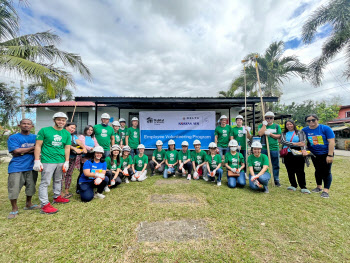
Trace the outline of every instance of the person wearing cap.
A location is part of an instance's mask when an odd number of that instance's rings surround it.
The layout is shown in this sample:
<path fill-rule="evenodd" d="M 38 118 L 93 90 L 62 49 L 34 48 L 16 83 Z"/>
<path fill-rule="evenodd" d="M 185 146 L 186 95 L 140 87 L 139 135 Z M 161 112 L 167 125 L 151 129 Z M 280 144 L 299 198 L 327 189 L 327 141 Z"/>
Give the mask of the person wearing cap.
<path fill-rule="evenodd" d="M 99 145 L 104 148 L 104 154 L 106 157 L 109 156 L 110 152 L 110 146 L 115 144 L 115 141 L 114 132 L 113 128 L 109 126 L 110 115 L 104 112 L 101 116 L 101 124 L 96 124 L 94 127 L 95 136 Z"/>
<path fill-rule="evenodd" d="M 107 164 L 107 168 L 106 175 L 109 179 L 109 185 L 106 186 L 104 190 L 106 192 L 110 192 L 109 188 L 114 188 L 118 186 L 118 185 L 122 183 L 122 180 L 120 176 L 119 177 L 120 172 L 120 168 L 118 168 L 120 165 L 120 157 L 121 149 L 119 145 L 113 145 L 111 148 L 111 153 L 105 160 Z"/>
<path fill-rule="evenodd" d="M 156 145 L 157 149 L 154 150 L 152 155 L 152 159 L 149 163 L 149 167 L 151 168 L 151 176 L 155 175 L 155 171 L 157 171 L 161 173 L 163 173 L 165 166 L 165 155 L 166 153 L 164 149 L 162 149 L 163 142 L 160 140 L 159 139 L 156 143 Z"/>
<path fill-rule="evenodd" d="M 221 186 L 221 182 L 223 171 L 221 167 L 221 165 L 222 159 L 220 155 L 216 153 L 217 147 L 217 145 L 213 142 L 212 141 L 209 145 L 209 153 L 206 157 L 206 162 L 208 174 L 209 181 L 214 182 L 215 182 L 215 177 L 217 177 L 217 186 Z"/>
<path fill-rule="evenodd" d="M 93 149 L 94 154 L 92 159 L 85 162 L 83 169 L 83 173 L 80 177 L 79 182 L 80 196 L 82 202 L 90 202 L 94 198 L 104 199 L 105 195 L 102 194 L 110 179 L 106 176 L 107 164 L 103 159 L 104 155 L 104 149 L 100 146 L 98 146 Z M 96 194 L 94 194 L 94 188 L 98 188 Z"/>
<path fill-rule="evenodd" d="M 122 155 L 120 159 L 120 164 L 118 168 L 119 168 L 122 174 L 125 178 L 125 183 L 129 183 L 129 178 L 131 178 L 134 173 L 133 169 L 131 167 L 133 161 L 130 155 L 131 150 L 129 146 L 124 146 L 122 149 Z M 120 174 L 119 176 L 122 178 Z"/>
<path fill-rule="evenodd" d="M 261 153 L 262 151 L 262 146 L 260 142 L 256 141 L 254 141 L 251 146 L 251 147 L 253 154 L 248 157 L 249 179 L 249 185 L 251 189 L 264 191 L 264 193 L 269 193 L 268 187 L 268 183 L 271 177 L 268 170 L 269 166 L 269 161 L 267 155 Z"/>
<path fill-rule="evenodd" d="M 251 128 L 247 126 L 243 126 L 243 121 L 244 119 L 242 115 L 238 115 L 236 118 L 236 122 L 237 126 L 233 127 L 231 130 L 231 134 L 234 140 L 235 139 L 236 140 L 238 144 L 238 148 L 239 152 L 243 154 L 244 159 L 246 159 L 246 143 L 247 139 L 251 139 L 252 137 L 251 133 L 250 132 Z"/>
<path fill-rule="evenodd" d="M 119 132 L 121 137 L 121 144 L 120 146 L 122 147 L 126 145 L 125 142 L 126 135 L 128 127 L 126 125 L 126 120 L 124 118 L 120 118 L 119 120 L 120 126 Z"/>
<path fill-rule="evenodd" d="M 274 182 L 277 187 L 281 187 L 279 176 L 279 168 L 280 170 L 279 161 L 279 145 L 278 141 L 281 137 L 282 132 L 280 125 L 274 123 L 274 113 L 270 111 L 265 113 L 265 119 L 262 124 L 258 125 L 258 133 L 261 138 L 262 136 L 262 143 L 263 147 L 261 152 L 266 155 L 268 155 L 267 147 L 266 141 L 266 136 L 268 139 L 271 159 L 271 163 L 273 167 L 273 172 Z"/>
<path fill-rule="evenodd" d="M 238 152 L 237 151 L 239 146 L 237 141 L 233 139 L 229 143 L 230 152 L 226 153 L 225 158 L 225 165 L 227 169 L 227 173 L 228 185 L 229 188 L 235 188 L 236 186 L 243 187 L 246 185 L 245 172 L 244 173 L 245 164 L 245 160 L 242 154 Z"/>
<path fill-rule="evenodd" d="M 331 171 L 332 165 L 334 159 L 335 139 L 335 135 L 333 131 L 329 126 L 320 124 L 318 122 L 318 116 L 315 114 L 310 114 L 305 117 L 305 121 L 308 126 L 302 129 L 306 135 L 308 148 L 313 154 L 315 156 L 311 156 L 312 161 L 315 168 L 315 176 L 317 187 L 311 191 L 317 193 L 321 193 L 321 198 L 329 198 L 329 190 L 331 185 L 332 179 L 332 175 Z M 324 184 L 322 190 L 322 183 Z M 306 155 L 305 151 L 303 154 Z"/>
<path fill-rule="evenodd" d="M 145 147 L 143 144 L 139 144 L 137 148 L 139 152 L 138 154 L 134 156 L 132 165 L 132 169 L 134 173 L 131 178 L 131 181 L 138 181 L 140 182 L 146 179 L 147 178 L 146 173 L 147 175 L 147 169 L 148 159 L 147 155 L 144 154 Z"/>
<path fill-rule="evenodd" d="M 35 158 L 33 170 L 37 171 L 41 171 L 41 180 L 39 188 L 39 198 L 41 205 L 41 212 L 48 214 L 56 213 L 59 209 L 54 208 L 49 201 L 48 194 L 48 188 L 53 177 L 53 203 L 68 203 L 70 199 L 63 198 L 61 195 L 61 186 L 63 174 L 68 171 L 69 166 L 69 162 L 71 139 L 71 135 L 64 127 L 68 118 L 65 113 L 59 112 L 53 115 L 54 126 L 42 128 L 37 134 L 34 155 Z"/>
<path fill-rule="evenodd" d="M 168 141 L 168 150 L 165 155 L 165 169 L 163 173 L 163 178 L 167 179 L 172 173 L 175 178 L 176 166 L 178 163 L 178 153 L 175 148 L 175 141 L 171 139 L 171 140 Z"/>
<path fill-rule="evenodd" d="M 232 138 L 231 132 L 231 128 L 228 124 L 227 126 L 227 116 L 223 115 L 220 118 L 220 125 L 216 127 L 214 134 L 215 136 L 215 145 L 216 143 L 219 150 L 219 153 L 221 157 L 226 154 L 227 151 L 228 153 L 228 144 L 229 142 Z"/>
<path fill-rule="evenodd" d="M 33 122 L 29 119 L 22 119 L 19 124 L 20 132 L 10 136 L 7 141 L 8 149 L 9 153 L 11 153 L 13 157 L 8 166 L 8 196 L 13 210 L 8 214 L 8 219 L 12 219 L 18 216 L 18 211 L 17 200 L 23 186 L 25 186 L 26 204 L 23 210 L 31 210 L 40 209 L 39 205 L 32 204 L 32 197 L 36 191 L 37 172 L 33 171 L 34 159 L 34 152 L 36 135 L 29 133 L 33 127 Z"/>
<path fill-rule="evenodd" d="M 186 171 L 188 171 L 187 180 L 191 180 L 192 166 L 191 157 L 191 153 L 189 149 L 188 148 L 189 144 L 187 141 L 183 141 L 181 144 L 182 148 L 178 153 L 179 168 L 178 171 L 180 174 L 181 172 L 183 176 L 186 176 Z"/>
<path fill-rule="evenodd" d="M 140 131 L 138 127 L 138 119 L 137 117 L 133 117 L 132 120 L 132 127 L 129 127 L 126 134 L 126 138 L 125 141 L 126 145 L 130 146 L 131 150 L 131 152 L 130 153 L 132 158 L 136 155 L 138 154 L 138 146 L 140 142 Z"/>
<path fill-rule="evenodd" d="M 114 132 L 114 136 L 115 142 L 114 140 L 115 145 L 117 145 L 121 146 L 122 144 L 122 137 L 120 133 L 120 125 L 119 121 L 114 121 L 112 124 L 112 125 Z"/>
<path fill-rule="evenodd" d="M 204 180 L 207 181 L 208 181 L 207 173 L 206 158 L 207 155 L 205 151 L 201 150 L 201 143 L 199 140 L 195 140 L 193 143 L 194 147 L 195 147 L 195 151 L 192 151 L 191 155 L 191 159 L 194 173 L 193 174 L 193 179 L 198 180 L 200 175 L 202 175 Z"/>

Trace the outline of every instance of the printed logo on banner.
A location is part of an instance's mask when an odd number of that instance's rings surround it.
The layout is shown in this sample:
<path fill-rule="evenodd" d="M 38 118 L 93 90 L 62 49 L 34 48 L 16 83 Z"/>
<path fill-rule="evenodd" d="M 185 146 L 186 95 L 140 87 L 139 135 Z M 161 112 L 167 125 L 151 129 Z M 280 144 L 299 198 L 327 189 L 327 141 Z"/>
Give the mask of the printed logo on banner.
<path fill-rule="evenodd" d="M 149 117 L 147 119 L 147 123 L 153 123 L 153 118 Z"/>
<path fill-rule="evenodd" d="M 146 122 L 152 124 L 157 125 L 164 124 L 164 119 L 158 119 L 150 117 L 149 116 L 146 120 L 148 121 Z"/>

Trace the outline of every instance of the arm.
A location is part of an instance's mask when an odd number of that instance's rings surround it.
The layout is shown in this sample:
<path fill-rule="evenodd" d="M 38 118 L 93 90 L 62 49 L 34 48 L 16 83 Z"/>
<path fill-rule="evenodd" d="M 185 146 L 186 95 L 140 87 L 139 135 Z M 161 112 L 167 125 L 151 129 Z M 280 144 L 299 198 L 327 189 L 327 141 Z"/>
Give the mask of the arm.
<path fill-rule="evenodd" d="M 211 172 L 210 167 L 208 162 L 206 164 L 207 166 L 207 170 L 209 174 Z"/>
<path fill-rule="evenodd" d="M 76 142 L 81 148 L 82 146 L 82 151 L 85 153 L 87 153 L 87 150 L 84 143 L 82 143 L 82 141 L 78 139 L 77 138 Z"/>
<path fill-rule="evenodd" d="M 262 126 L 258 132 L 258 134 L 260 137 L 264 135 L 266 130 L 266 126 L 264 125 L 262 125 Z"/>
<path fill-rule="evenodd" d="M 35 145 L 34 154 L 34 159 L 36 160 L 40 160 L 41 149 L 43 142 L 42 140 L 37 140 Z"/>
<path fill-rule="evenodd" d="M 196 162 L 192 161 L 193 170 L 196 171 L 196 168 L 195 163 Z"/>
<path fill-rule="evenodd" d="M 158 163 L 155 158 L 155 156 L 152 156 L 152 160 L 155 164 L 156 163 L 157 166 L 158 164 Z"/>
<path fill-rule="evenodd" d="M 95 146 L 99 146 L 99 145 L 97 141 L 96 137 L 93 138 L 95 145 L 93 146 L 97 147 Z"/>
<path fill-rule="evenodd" d="M 147 166 L 147 163 L 145 163 L 143 168 L 141 172 L 142 173 L 146 170 Z"/>
<path fill-rule="evenodd" d="M 270 133 L 270 137 L 271 137 L 278 140 L 279 138 L 280 140 L 281 134 L 274 134 Z"/>
<path fill-rule="evenodd" d="M 217 144 L 218 139 L 218 135 L 215 135 L 215 144 Z"/>
<path fill-rule="evenodd" d="M 69 162 L 69 158 L 70 154 L 71 145 L 65 145 L 65 161 L 68 162 Z"/>
<path fill-rule="evenodd" d="M 17 156 L 18 156 L 26 154 L 33 153 L 35 148 L 35 146 L 27 148 L 18 148 L 14 150 L 11 152 L 14 157 Z"/>
<path fill-rule="evenodd" d="M 125 145 L 128 145 L 128 141 L 129 137 L 127 134 L 125 137 Z"/>
<path fill-rule="evenodd" d="M 111 135 L 110 140 L 111 138 L 111 145 L 113 146 L 115 143 L 115 139 L 114 135 Z"/>
<path fill-rule="evenodd" d="M 327 139 L 328 143 L 329 143 L 328 148 L 328 155 L 326 159 L 327 163 L 332 163 L 333 161 L 334 150 L 335 144 L 335 138 L 330 138 L 332 139 Z"/>
<path fill-rule="evenodd" d="M 263 165 L 263 166 L 262 170 L 255 176 L 259 177 L 265 173 L 269 167 L 268 165 Z"/>
<path fill-rule="evenodd" d="M 122 171 L 121 170 L 120 168 L 116 168 L 118 169 L 114 172 L 114 176 L 113 179 L 115 179 L 120 175 L 118 174 Z"/>

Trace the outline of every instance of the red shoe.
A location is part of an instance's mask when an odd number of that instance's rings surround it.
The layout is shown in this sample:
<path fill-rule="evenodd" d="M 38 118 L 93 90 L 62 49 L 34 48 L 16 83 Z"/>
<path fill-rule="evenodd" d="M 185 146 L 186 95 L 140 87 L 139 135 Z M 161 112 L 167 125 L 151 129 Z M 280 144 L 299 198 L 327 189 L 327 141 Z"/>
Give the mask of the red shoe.
<path fill-rule="evenodd" d="M 41 208 L 41 213 L 48 214 L 52 214 L 58 212 L 58 209 L 55 208 L 49 203 L 47 204 Z"/>
<path fill-rule="evenodd" d="M 64 198 L 60 195 L 61 196 L 57 196 L 59 197 L 53 199 L 53 203 L 67 203 L 71 200 Z"/>

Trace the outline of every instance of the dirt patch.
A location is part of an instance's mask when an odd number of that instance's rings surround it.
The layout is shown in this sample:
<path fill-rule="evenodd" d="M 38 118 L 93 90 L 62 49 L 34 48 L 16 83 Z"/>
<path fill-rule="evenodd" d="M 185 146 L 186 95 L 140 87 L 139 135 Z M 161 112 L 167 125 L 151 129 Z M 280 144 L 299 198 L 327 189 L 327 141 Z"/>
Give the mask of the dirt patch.
<path fill-rule="evenodd" d="M 155 183 L 155 185 L 163 185 L 180 184 L 189 184 L 190 182 L 189 180 L 183 179 L 184 180 L 178 179 L 164 179 L 160 180 L 157 180 Z"/>
<path fill-rule="evenodd" d="M 151 203 L 184 203 L 199 204 L 200 202 L 198 198 L 192 196 L 180 194 L 175 195 L 171 194 L 165 194 L 161 195 L 155 194 L 156 195 L 151 195 L 150 200 Z"/>
<path fill-rule="evenodd" d="M 203 220 L 181 220 L 179 221 L 172 221 L 150 222 L 141 222 L 138 228 L 138 242 L 152 242 L 171 241 L 182 242 L 190 240 L 210 239 L 212 235 L 206 226 L 206 222 Z"/>

